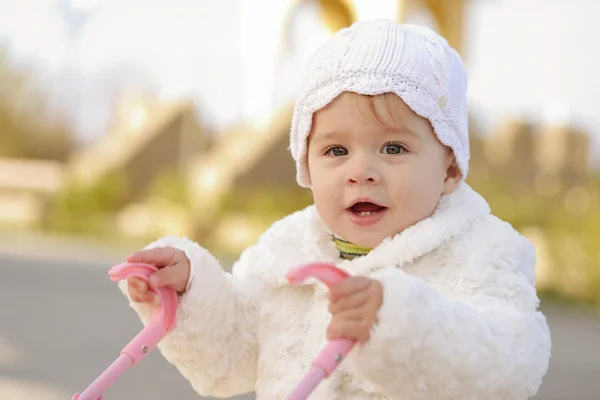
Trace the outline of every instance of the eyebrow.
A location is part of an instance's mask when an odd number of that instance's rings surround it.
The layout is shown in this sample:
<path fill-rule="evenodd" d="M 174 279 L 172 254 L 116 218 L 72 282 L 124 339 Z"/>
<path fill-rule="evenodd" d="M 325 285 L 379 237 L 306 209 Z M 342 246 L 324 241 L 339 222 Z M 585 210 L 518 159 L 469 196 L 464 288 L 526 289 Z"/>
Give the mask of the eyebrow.
<path fill-rule="evenodd" d="M 330 141 L 345 135 L 344 131 L 332 130 L 318 133 L 318 135 L 313 135 L 313 140 L 322 141 Z M 385 128 L 380 131 L 383 135 L 398 134 L 396 135 L 408 136 L 412 137 L 416 139 L 420 139 L 420 136 L 407 128 L 398 129 L 394 128 Z"/>
<path fill-rule="evenodd" d="M 393 134 L 398 134 L 404 136 L 408 136 L 412 137 L 416 139 L 421 139 L 421 137 L 416 133 L 406 127 L 404 127 L 399 129 L 395 128 L 384 128 L 382 132 L 382 133 L 386 135 Z"/>
<path fill-rule="evenodd" d="M 327 131 L 323 133 L 318 133 L 318 135 L 313 135 L 313 140 L 326 141 L 333 140 L 337 138 L 337 137 L 344 136 L 344 133 L 340 131 Z"/>

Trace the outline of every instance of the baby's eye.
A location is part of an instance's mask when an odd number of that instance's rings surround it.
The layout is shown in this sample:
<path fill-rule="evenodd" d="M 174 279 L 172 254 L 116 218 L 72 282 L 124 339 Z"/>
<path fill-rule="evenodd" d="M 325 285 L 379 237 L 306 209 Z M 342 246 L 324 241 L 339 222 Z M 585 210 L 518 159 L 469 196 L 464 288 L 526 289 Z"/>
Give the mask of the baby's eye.
<path fill-rule="evenodd" d="M 328 149 L 326 153 L 328 155 L 337 156 L 335 157 L 344 156 L 348 154 L 348 153 L 347 149 L 344 148 L 339 146 L 335 146 Z"/>
<path fill-rule="evenodd" d="M 401 145 L 399 144 L 388 144 L 386 145 L 385 145 L 383 149 L 382 148 L 384 154 L 388 154 L 393 155 L 401 154 L 407 150 Z"/>

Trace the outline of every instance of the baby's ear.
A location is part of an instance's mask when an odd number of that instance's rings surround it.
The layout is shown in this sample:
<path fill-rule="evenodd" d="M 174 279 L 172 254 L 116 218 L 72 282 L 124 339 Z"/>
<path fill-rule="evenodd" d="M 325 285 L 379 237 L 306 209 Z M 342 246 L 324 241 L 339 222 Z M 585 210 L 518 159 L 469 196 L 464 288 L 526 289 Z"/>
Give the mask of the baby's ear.
<path fill-rule="evenodd" d="M 446 160 L 446 177 L 445 177 L 443 194 L 448 194 L 453 192 L 459 187 L 462 176 L 460 169 L 457 164 L 456 159 L 453 152 L 449 150 Z"/>

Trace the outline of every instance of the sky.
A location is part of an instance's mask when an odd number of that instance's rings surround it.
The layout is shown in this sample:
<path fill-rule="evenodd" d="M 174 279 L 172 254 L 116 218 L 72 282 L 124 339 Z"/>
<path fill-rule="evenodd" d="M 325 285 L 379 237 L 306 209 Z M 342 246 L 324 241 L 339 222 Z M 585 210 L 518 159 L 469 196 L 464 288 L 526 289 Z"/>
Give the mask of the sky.
<path fill-rule="evenodd" d="M 600 80 L 595 77 L 600 68 L 600 45 L 597 39 L 600 34 L 600 25 L 596 22 L 600 16 L 600 2 L 593 0 L 523 0 L 487 1 L 474 2 L 471 12 L 469 44 L 467 50 L 467 63 L 470 74 L 470 103 L 478 108 L 489 109 L 492 114 L 501 113 L 511 114 L 517 112 L 557 121 L 567 116 L 600 129 L 600 115 L 597 111 L 600 106 Z"/>
<path fill-rule="evenodd" d="M 0 0 L 0 45 L 8 46 L 15 61 L 33 69 L 41 85 L 50 92 L 54 102 L 76 114 L 80 140 L 91 142 L 104 134 L 117 96 L 124 87 L 139 88 L 165 98 L 190 97 L 198 103 L 209 124 L 225 127 L 239 122 L 241 102 L 238 89 L 242 86 L 239 34 L 232 26 L 241 17 L 236 14 L 240 0 L 203 1 L 197 0 L 70 0 L 77 10 L 95 10 L 86 20 L 60 14 L 60 0 Z M 600 36 L 600 0 L 472 0 L 468 7 L 464 56 L 469 75 L 469 105 L 489 129 L 506 116 L 523 115 L 542 121 L 572 120 L 594 132 L 596 151 L 600 146 L 600 81 L 595 75 L 600 69 L 600 45 L 596 38 Z M 81 29 L 69 37 L 68 27 L 76 27 L 79 20 Z"/>

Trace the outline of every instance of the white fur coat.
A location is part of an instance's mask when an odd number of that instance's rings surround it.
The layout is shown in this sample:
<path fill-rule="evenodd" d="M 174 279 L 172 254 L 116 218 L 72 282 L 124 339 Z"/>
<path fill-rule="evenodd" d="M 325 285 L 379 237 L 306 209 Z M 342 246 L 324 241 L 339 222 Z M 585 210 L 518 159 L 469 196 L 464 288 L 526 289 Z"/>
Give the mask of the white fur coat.
<path fill-rule="evenodd" d="M 175 365 L 200 395 L 222 397 L 255 391 L 259 400 L 283 399 L 309 369 L 311 362 L 325 343 L 325 334 L 329 319 L 326 288 L 313 280 L 298 287 L 290 286 L 285 278 L 288 268 L 314 261 L 332 262 L 354 275 L 364 275 L 380 280 L 384 288 L 384 301 L 379 313 L 379 322 L 367 344 L 355 347 L 349 356 L 329 378 L 323 381 L 310 398 L 314 400 L 356 399 L 417 400 L 517 400 L 529 398 L 537 392 L 549 363 L 551 343 L 546 318 L 539 312 L 535 284 L 535 251 L 531 243 L 508 224 L 491 215 L 486 201 L 464 183 L 456 192 L 443 198 L 433 215 L 384 242 L 365 256 L 349 260 L 340 259 L 330 232 L 312 206 L 278 221 L 262 236 L 257 244 L 244 251 L 231 274 L 224 272 L 213 256 L 200 246 L 186 239 L 166 237 L 148 247 L 173 246 L 184 251 L 191 262 L 194 277 L 189 290 L 181 299 L 175 328 L 158 346 L 167 360 Z M 131 303 L 146 324 L 150 316 L 147 306 Z"/>

